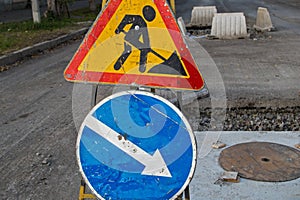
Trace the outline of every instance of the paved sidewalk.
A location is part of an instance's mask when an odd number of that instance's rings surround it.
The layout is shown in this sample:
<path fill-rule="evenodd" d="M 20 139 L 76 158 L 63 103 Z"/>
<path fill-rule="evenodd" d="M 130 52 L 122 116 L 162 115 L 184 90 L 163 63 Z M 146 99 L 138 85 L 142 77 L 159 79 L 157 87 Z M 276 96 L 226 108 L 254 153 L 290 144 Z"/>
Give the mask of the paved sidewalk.
<path fill-rule="evenodd" d="M 295 200 L 300 198 L 300 180 L 299 178 L 295 180 L 283 182 L 271 182 L 255 181 L 243 178 L 242 177 L 240 183 L 230 183 L 226 182 L 221 184 L 216 184 L 217 181 L 225 170 L 221 168 L 218 162 L 219 156 L 223 149 L 212 149 L 209 154 L 201 158 L 198 156 L 197 165 L 194 177 L 190 185 L 191 199 L 203 200 L 201 199 L 210 200 L 218 199 L 231 200 L 235 199 L 256 200 L 263 200 L 280 199 Z M 285 145 L 293 148 L 295 144 L 300 143 L 299 132 L 197 132 L 195 133 L 198 144 L 198 152 L 201 148 L 205 137 L 210 134 L 219 135 L 219 140 L 227 145 L 226 148 L 236 144 L 250 142 L 267 142 Z"/>

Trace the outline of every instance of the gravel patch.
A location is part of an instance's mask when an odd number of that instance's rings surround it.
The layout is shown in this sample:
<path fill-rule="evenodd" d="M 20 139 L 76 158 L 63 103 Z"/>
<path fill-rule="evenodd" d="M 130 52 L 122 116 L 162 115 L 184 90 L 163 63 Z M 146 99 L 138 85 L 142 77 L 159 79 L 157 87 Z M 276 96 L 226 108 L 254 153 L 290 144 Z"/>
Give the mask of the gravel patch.
<path fill-rule="evenodd" d="M 223 131 L 300 131 L 300 107 L 273 108 L 261 107 L 263 108 L 232 108 L 226 110 L 226 117 L 223 126 Z M 196 120 L 191 117 L 188 119 L 193 122 L 192 127 L 200 131 L 206 131 L 210 129 L 211 115 L 211 110 L 212 109 L 208 108 L 200 111 L 200 118 Z M 198 123 L 198 127 L 195 127 L 195 122 Z"/>

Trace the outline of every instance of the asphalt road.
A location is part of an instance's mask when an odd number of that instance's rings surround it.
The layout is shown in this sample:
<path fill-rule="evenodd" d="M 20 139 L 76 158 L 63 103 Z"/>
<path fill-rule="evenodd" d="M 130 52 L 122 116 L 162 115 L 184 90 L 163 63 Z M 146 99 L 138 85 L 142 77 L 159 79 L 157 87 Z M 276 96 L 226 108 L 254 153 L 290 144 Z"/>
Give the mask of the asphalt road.
<path fill-rule="evenodd" d="M 73 121 L 72 114 L 72 106 L 71 95 L 73 85 L 64 81 L 62 73 L 70 58 L 78 46 L 78 42 L 62 48 L 57 49 L 40 56 L 33 58 L 6 72 L 0 74 L 1 89 L 1 119 L 0 117 L 1 135 L 0 145 L 1 149 L 0 162 L 0 178 L 1 176 L 0 193 L 2 199 L 57 199 L 76 199 L 80 177 L 77 168 L 75 153 L 75 142 L 77 134 Z"/>
<path fill-rule="evenodd" d="M 200 0 L 202 1 L 194 0 L 183 0 L 176 2 L 178 16 L 182 16 L 186 22 L 189 22 L 191 18 L 191 14 L 190 10 L 192 10 L 193 6 L 216 6 L 219 13 L 220 12 L 244 12 L 248 22 L 253 23 L 255 22 L 257 9 L 259 7 L 266 7 L 269 11 L 273 22 L 278 30 L 292 32 L 300 35 L 300 25 L 299 27 L 300 20 L 300 14 L 299 12 L 300 2 L 296 0 L 275 0 L 277 1 L 269 0 L 245 0 L 241 2 L 240 0 L 221 0 L 223 1 L 215 0 Z"/>
<path fill-rule="evenodd" d="M 234 104 L 235 107 L 239 101 L 242 106 L 252 105 L 259 106 L 292 106 L 299 105 L 300 77 L 299 64 L 300 37 L 299 39 L 300 29 L 300 15 L 298 11 L 300 6 L 299 2 L 295 0 L 283 1 L 271 1 L 267 0 L 263 1 L 259 0 L 249 1 L 227 0 L 221 1 L 186 1 L 178 2 L 177 7 L 177 16 L 183 16 L 187 24 L 190 20 L 190 11 L 193 6 L 206 5 L 216 5 L 218 12 L 244 12 L 245 14 L 248 28 L 251 29 L 255 23 L 257 8 L 260 6 L 268 8 L 273 24 L 277 31 L 261 35 L 254 35 L 254 40 L 249 39 L 243 40 L 219 40 L 211 41 L 199 39 L 197 40 L 211 56 L 216 64 L 223 79 L 228 99 L 228 105 Z"/>
<path fill-rule="evenodd" d="M 75 154 L 75 147 L 77 132 L 73 119 L 74 110 L 72 106 L 73 84 L 65 81 L 63 77 L 63 71 L 79 45 L 80 40 L 33 57 L 17 64 L 8 71 L 0 73 L 0 108 L 1 112 L 0 123 L 0 175 L 1 179 L 0 188 L 0 195 L 2 199 L 78 199 L 78 191 L 81 177 L 78 170 Z M 256 41 L 250 39 L 230 41 L 220 41 L 198 40 L 215 62 L 224 81 L 228 99 L 233 102 L 242 102 L 251 99 L 254 104 L 259 101 L 262 105 L 274 100 L 276 105 L 288 106 L 293 103 L 299 106 L 300 79 L 299 38 L 299 12 L 300 4 L 295 0 L 285 1 L 281 0 L 271 1 L 231 1 L 178 1 L 176 12 L 187 20 L 194 5 L 216 5 L 220 11 L 244 11 L 249 18 L 249 22 L 254 22 L 255 11 L 258 5 L 270 7 L 271 14 L 278 31 Z M 100 91 L 104 96 L 110 93 L 109 88 L 103 86 Z"/>

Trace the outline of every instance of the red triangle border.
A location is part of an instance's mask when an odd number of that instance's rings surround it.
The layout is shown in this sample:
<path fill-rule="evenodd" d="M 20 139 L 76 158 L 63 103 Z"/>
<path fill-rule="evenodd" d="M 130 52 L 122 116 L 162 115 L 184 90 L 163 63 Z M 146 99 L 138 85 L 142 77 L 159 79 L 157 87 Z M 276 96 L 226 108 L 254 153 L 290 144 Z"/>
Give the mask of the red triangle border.
<path fill-rule="evenodd" d="M 179 52 L 183 62 L 190 77 L 188 78 L 165 76 L 161 74 L 159 76 L 142 74 L 137 75 L 133 74 L 127 74 L 103 72 L 90 72 L 79 71 L 78 68 L 93 45 L 104 30 L 106 25 L 117 10 L 122 1 L 123 0 L 114 0 L 109 2 L 109 4 L 97 18 L 87 34 L 84 40 L 70 62 L 64 73 L 65 79 L 74 82 L 86 82 L 110 84 L 143 85 L 143 86 L 165 88 L 183 89 L 192 90 L 199 90 L 203 88 L 204 84 L 203 78 L 198 70 L 197 66 L 181 35 L 176 33 L 180 32 L 178 26 L 171 10 L 164 0 L 154 0 L 154 2 L 161 15 L 178 51 L 180 49 L 184 50 Z"/>

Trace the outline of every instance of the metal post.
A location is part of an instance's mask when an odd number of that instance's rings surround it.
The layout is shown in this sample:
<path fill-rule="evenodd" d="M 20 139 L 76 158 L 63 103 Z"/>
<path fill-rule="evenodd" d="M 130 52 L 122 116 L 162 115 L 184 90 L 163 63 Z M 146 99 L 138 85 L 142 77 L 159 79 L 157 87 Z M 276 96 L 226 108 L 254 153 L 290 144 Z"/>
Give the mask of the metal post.
<path fill-rule="evenodd" d="M 97 95 L 98 85 L 93 85 L 92 92 L 91 105 L 92 109 L 97 103 Z"/>
<path fill-rule="evenodd" d="M 189 189 L 189 185 L 188 185 L 185 190 L 184 192 L 184 196 L 185 200 L 190 200 L 190 194 Z"/>
<path fill-rule="evenodd" d="M 155 94 L 155 88 L 151 88 L 151 93 Z"/>
<path fill-rule="evenodd" d="M 84 180 L 82 178 L 80 187 L 79 192 L 79 200 L 90 199 L 96 199 L 95 195 L 86 193 L 85 194 L 86 190 L 86 184 Z M 93 108 L 97 103 L 97 99 L 98 85 L 93 85 L 92 88 L 92 92 L 91 97 L 92 95 L 91 102 L 91 107 Z"/>
<path fill-rule="evenodd" d="M 182 92 L 180 91 L 178 91 L 177 94 L 177 101 L 179 102 L 177 102 L 179 110 L 183 111 L 182 110 L 183 106 L 182 98 L 183 100 L 182 96 Z M 183 194 L 181 195 L 182 199 L 186 200 L 190 200 L 190 199 L 189 184 L 185 189 Z"/>
<path fill-rule="evenodd" d="M 182 110 L 182 105 L 183 107 L 182 98 L 182 93 L 183 92 L 179 91 L 177 93 L 177 101 L 179 110 L 183 111 Z"/>

